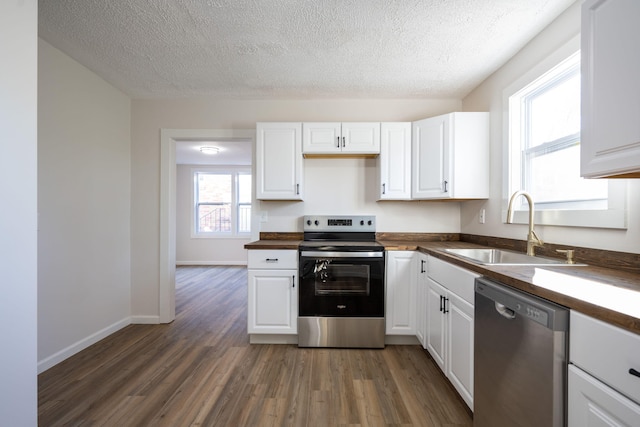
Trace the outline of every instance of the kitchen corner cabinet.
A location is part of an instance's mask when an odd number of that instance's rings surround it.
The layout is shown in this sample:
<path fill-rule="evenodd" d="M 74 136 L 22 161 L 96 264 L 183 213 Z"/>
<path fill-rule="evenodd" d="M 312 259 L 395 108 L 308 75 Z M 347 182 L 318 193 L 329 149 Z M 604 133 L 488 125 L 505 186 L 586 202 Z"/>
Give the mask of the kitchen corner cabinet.
<path fill-rule="evenodd" d="M 475 280 L 479 275 L 448 263 L 429 255 L 427 265 L 427 280 L 428 285 L 427 312 L 428 316 L 427 325 L 427 349 L 437 364 L 447 377 L 468 406 L 473 410 L 474 318 L 474 292 Z"/>
<path fill-rule="evenodd" d="M 414 122 L 412 126 L 412 199 L 481 199 L 489 197 L 489 113 L 481 112 L 455 112 Z"/>
<path fill-rule="evenodd" d="M 381 123 L 381 135 L 380 154 L 377 159 L 379 176 L 378 187 L 379 191 L 378 200 L 411 200 L 411 122 L 394 122 L 392 123 Z"/>
<path fill-rule="evenodd" d="M 378 155 L 380 152 L 380 122 L 305 122 L 303 125 L 303 155 L 343 155 L 347 154 L 370 155 Z"/>
<path fill-rule="evenodd" d="M 615 176 L 640 177 L 640 127 L 637 122 L 640 117 L 640 72 L 640 32 L 637 25 L 640 20 L 640 3 L 636 0 L 586 0 L 582 5 L 581 55 L 582 69 L 582 91 L 581 176 L 591 178 Z"/>
<path fill-rule="evenodd" d="M 386 300 L 385 309 L 386 335 L 416 335 L 415 321 L 416 317 L 416 288 L 417 277 L 415 273 L 416 259 L 414 251 L 387 251 L 386 256 Z"/>
<path fill-rule="evenodd" d="M 256 123 L 256 200 L 303 200 L 303 168 L 302 145 L 302 123 L 281 123 Z"/>
<path fill-rule="evenodd" d="M 640 425 L 640 345 L 640 335 L 635 334 L 572 310 L 570 314 L 570 323 L 569 348 L 570 364 L 568 370 L 568 427 L 588 427 L 617 426 L 636 427 Z"/>
<path fill-rule="evenodd" d="M 417 274 L 416 311 L 416 336 L 425 350 L 427 347 L 427 318 L 428 312 L 427 308 L 428 304 L 428 286 L 429 286 L 427 269 L 428 263 L 428 257 L 426 254 L 418 252 L 417 255 Z"/>
<path fill-rule="evenodd" d="M 297 334 L 298 300 L 298 289 L 297 250 L 248 250 L 248 334 Z"/>

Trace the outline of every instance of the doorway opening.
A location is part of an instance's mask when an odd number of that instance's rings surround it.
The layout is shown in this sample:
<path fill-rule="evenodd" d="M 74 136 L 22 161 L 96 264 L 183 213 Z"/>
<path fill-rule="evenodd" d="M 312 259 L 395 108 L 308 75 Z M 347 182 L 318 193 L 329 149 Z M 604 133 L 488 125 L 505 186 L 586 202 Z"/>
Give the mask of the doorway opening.
<path fill-rule="evenodd" d="M 188 147 L 192 144 L 204 144 L 213 141 L 230 144 L 249 141 L 252 154 L 255 143 L 255 130 L 213 129 L 208 130 L 196 129 L 161 129 L 161 163 L 160 204 L 159 299 L 159 323 L 171 323 L 175 318 L 175 282 L 176 260 L 176 184 L 178 157 L 185 148 L 188 152 Z"/>

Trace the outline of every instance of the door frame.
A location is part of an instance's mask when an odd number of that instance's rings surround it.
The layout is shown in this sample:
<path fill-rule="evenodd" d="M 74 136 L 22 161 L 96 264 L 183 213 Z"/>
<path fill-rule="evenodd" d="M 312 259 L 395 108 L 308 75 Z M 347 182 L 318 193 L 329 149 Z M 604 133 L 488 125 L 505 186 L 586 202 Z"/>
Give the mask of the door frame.
<path fill-rule="evenodd" d="M 159 248 L 159 323 L 171 323 L 175 318 L 175 280 L 176 258 L 176 142 L 183 140 L 224 138 L 225 139 L 251 139 L 253 152 L 255 148 L 255 129 L 161 129 L 160 134 L 161 145 L 160 156 L 160 225 Z"/>

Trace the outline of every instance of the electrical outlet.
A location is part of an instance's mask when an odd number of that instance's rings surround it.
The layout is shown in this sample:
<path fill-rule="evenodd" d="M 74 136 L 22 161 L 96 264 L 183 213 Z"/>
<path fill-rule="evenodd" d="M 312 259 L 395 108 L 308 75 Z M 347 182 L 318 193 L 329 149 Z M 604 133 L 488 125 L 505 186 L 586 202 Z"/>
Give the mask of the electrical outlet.
<path fill-rule="evenodd" d="M 268 211 L 260 211 L 260 221 L 261 223 L 265 223 L 268 222 Z"/>
<path fill-rule="evenodd" d="M 480 224 L 484 224 L 485 222 L 485 209 L 481 209 L 479 212 L 478 220 Z"/>

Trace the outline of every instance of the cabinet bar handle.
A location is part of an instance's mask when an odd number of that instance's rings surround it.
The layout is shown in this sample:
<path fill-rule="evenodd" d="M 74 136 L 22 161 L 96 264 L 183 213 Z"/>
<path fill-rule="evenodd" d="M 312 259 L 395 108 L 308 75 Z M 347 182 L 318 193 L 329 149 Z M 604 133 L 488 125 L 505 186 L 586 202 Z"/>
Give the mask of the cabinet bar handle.
<path fill-rule="evenodd" d="M 265 261 L 269 263 L 272 262 L 278 262 L 278 258 L 266 258 Z"/>
<path fill-rule="evenodd" d="M 443 183 L 444 187 L 444 192 L 447 193 L 448 191 L 447 187 L 448 183 L 449 182 L 445 180 Z"/>
<path fill-rule="evenodd" d="M 628 373 L 634 376 L 639 377 L 640 377 L 640 372 L 634 369 L 635 368 L 630 368 L 628 372 L 630 372 Z"/>
<path fill-rule="evenodd" d="M 444 298 L 443 296 L 444 302 L 444 308 L 443 313 L 445 314 L 449 312 L 449 310 L 447 308 L 447 304 L 449 300 L 448 298 Z"/>
<path fill-rule="evenodd" d="M 386 194 L 386 185 L 384 182 L 382 185 L 382 193 L 383 195 Z"/>
<path fill-rule="evenodd" d="M 336 137 L 337 141 L 337 146 L 335 147 L 340 148 L 340 137 L 338 137 L 340 136 Z"/>
<path fill-rule="evenodd" d="M 293 274 L 292 279 L 293 288 L 295 288 L 295 274 L 294 276 Z"/>
<path fill-rule="evenodd" d="M 300 193 L 299 188 L 299 184 L 296 184 L 296 194 L 299 195 Z"/>
<path fill-rule="evenodd" d="M 439 311 L 442 312 L 443 310 L 443 300 L 444 298 L 441 294 L 440 296 L 440 306 Z"/>
<path fill-rule="evenodd" d="M 343 135 L 342 140 L 342 146 L 344 149 L 345 145 L 345 138 Z"/>
<path fill-rule="evenodd" d="M 421 273 L 425 273 L 424 264 L 425 266 L 425 261 L 423 260 L 421 260 Z"/>

